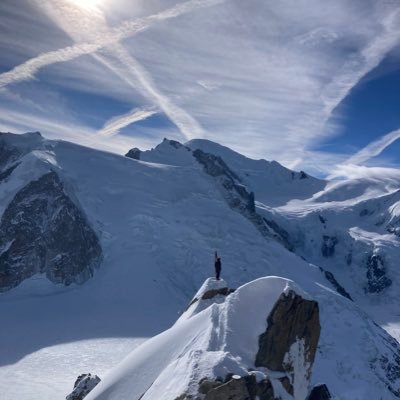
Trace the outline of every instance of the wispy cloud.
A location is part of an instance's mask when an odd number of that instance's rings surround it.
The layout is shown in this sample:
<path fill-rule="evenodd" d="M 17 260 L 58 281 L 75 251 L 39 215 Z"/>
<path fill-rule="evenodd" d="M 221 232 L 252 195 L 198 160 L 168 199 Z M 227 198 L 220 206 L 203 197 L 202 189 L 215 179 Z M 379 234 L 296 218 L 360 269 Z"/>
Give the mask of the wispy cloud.
<path fill-rule="evenodd" d="M 128 6 L 131 2 L 120 0 L 109 1 L 106 11 L 84 16 L 83 10 L 64 0 L 35 0 L 62 32 L 75 43 L 68 47 L 58 34 L 53 47 L 62 50 L 42 54 L 0 75 L 0 86 L 38 76 L 40 81 L 32 81 L 32 88 L 40 92 L 46 82 L 58 87 L 61 97 L 67 87 L 95 96 L 99 94 L 115 102 L 115 117 L 109 121 L 111 108 L 107 108 L 107 117 L 93 107 L 92 130 L 97 130 L 100 122 L 117 124 L 118 118 L 128 123 L 124 113 L 127 108 L 142 109 L 150 105 L 167 116 L 179 128 L 173 133 L 178 140 L 200 136 L 223 143 L 251 157 L 275 159 L 291 167 L 329 172 L 338 164 L 343 165 L 349 156 L 337 148 L 325 153 L 317 150 L 324 141 L 340 132 L 339 105 L 369 72 L 375 68 L 400 42 L 400 5 L 393 1 L 339 0 L 322 4 L 320 0 L 282 0 L 278 2 L 267 0 L 183 1 L 172 7 L 175 0 L 139 1 L 140 13 Z M 151 132 L 152 146 L 167 134 L 161 130 Z M 111 142 L 120 140 L 120 134 L 101 137 Z M 11 88 L 18 92 L 23 85 L 16 85 Z M 22 59 L 30 58 L 28 51 Z"/>
<path fill-rule="evenodd" d="M 400 128 L 387 134 L 377 140 L 370 143 L 362 149 L 350 157 L 346 162 L 348 164 L 362 164 L 366 162 L 372 158 L 378 156 L 388 147 L 397 140 L 400 139 Z"/>
<path fill-rule="evenodd" d="M 185 139 L 190 139 L 204 136 L 204 131 L 197 120 L 181 107 L 176 104 L 159 90 L 147 70 L 119 43 L 114 43 L 113 46 L 106 46 L 101 53 L 93 54 L 95 58 L 113 72 L 134 90 L 138 90 L 145 98 L 149 100 L 165 113 L 170 120 L 175 124 Z M 55 2 L 50 2 L 46 0 L 40 0 L 40 4 L 65 32 L 69 34 L 73 39 L 78 41 L 82 39 L 97 38 L 100 32 L 102 37 L 112 34 L 100 10 L 89 18 L 86 10 L 79 10 L 62 0 Z M 179 15 L 185 12 L 192 11 L 200 5 L 204 6 L 217 4 L 217 1 L 201 1 L 197 0 L 182 4 L 162 13 L 154 14 L 158 16 L 162 14 L 164 18 Z M 141 115 L 131 115 L 138 121 Z M 120 122 L 129 121 L 124 115 Z M 81 22 L 83 18 L 86 22 L 83 29 Z M 142 114 L 147 118 L 150 114 Z"/>
<path fill-rule="evenodd" d="M 127 113 L 119 116 L 116 116 L 107 121 L 101 129 L 97 131 L 97 134 L 108 137 L 118 134 L 121 129 L 133 123 L 144 120 L 148 118 L 157 113 L 154 109 L 135 108 Z"/>
<path fill-rule="evenodd" d="M 106 34 L 103 32 L 98 32 L 96 39 L 92 42 L 80 43 L 45 53 L 31 59 L 7 72 L 0 74 L 0 88 L 13 83 L 34 78 L 35 74 L 43 67 L 56 63 L 69 61 L 86 54 L 91 54 L 99 50 L 104 47 L 112 44 L 144 31 L 149 28 L 155 23 L 177 17 L 183 14 L 188 13 L 200 8 L 207 7 L 220 3 L 222 0 L 190 0 L 182 4 L 179 4 L 166 10 L 150 16 L 125 22 L 119 27 L 110 31 Z"/>

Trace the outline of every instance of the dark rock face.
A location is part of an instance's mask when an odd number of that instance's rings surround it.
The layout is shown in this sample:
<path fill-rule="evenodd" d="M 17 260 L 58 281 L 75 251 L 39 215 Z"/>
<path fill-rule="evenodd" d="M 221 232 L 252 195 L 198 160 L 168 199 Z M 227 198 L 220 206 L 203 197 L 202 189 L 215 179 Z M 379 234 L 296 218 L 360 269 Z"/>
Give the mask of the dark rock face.
<path fill-rule="evenodd" d="M 2 140 L 0 142 L 0 167 L 4 167 L 8 164 L 9 165 L 16 161 L 22 154 L 21 153 L 18 149 L 14 147 L 9 145 Z"/>
<path fill-rule="evenodd" d="M 207 291 L 202 295 L 202 299 L 204 300 L 211 299 L 216 296 L 219 295 L 227 296 L 235 291 L 235 289 L 225 288 L 221 288 L 219 289 L 212 289 Z"/>
<path fill-rule="evenodd" d="M 354 301 L 353 300 L 350 295 L 339 283 L 331 272 L 327 271 L 320 267 L 319 266 L 320 271 L 324 274 L 325 278 L 331 283 L 338 293 L 352 301 Z"/>
<path fill-rule="evenodd" d="M 74 389 L 66 398 L 66 400 L 81 400 L 85 398 L 94 388 L 101 380 L 97 375 L 93 375 L 89 373 L 90 374 L 83 374 L 78 377 L 74 385 Z"/>
<path fill-rule="evenodd" d="M 383 258 L 378 254 L 373 254 L 368 257 L 367 262 L 367 285 L 365 291 L 371 293 L 378 293 L 391 286 L 392 280 L 386 276 L 386 270 Z"/>
<path fill-rule="evenodd" d="M 299 175 L 300 173 L 300 179 L 307 179 L 308 177 L 308 176 L 304 171 L 300 171 Z"/>
<path fill-rule="evenodd" d="M 271 382 L 267 379 L 266 379 L 258 383 L 254 375 L 249 375 L 244 377 L 234 376 L 226 380 L 225 382 L 205 380 L 200 384 L 199 391 L 200 393 L 205 394 L 204 400 L 253 400 L 257 399 L 262 400 L 274 400 L 275 398 Z"/>
<path fill-rule="evenodd" d="M 224 287 L 226 288 L 213 289 L 209 290 L 204 293 L 203 294 L 201 298 L 203 300 L 209 300 L 219 295 L 225 296 L 229 295 L 235 291 L 235 289 Z M 198 298 L 194 298 L 190 303 L 187 308 L 188 310 L 188 308 L 199 300 Z"/>
<path fill-rule="evenodd" d="M 324 384 L 314 386 L 310 394 L 307 399 L 308 400 L 329 400 L 331 399 L 331 395 L 329 391 L 327 386 Z"/>
<path fill-rule="evenodd" d="M 289 233 L 275 222 L 264 217 L 263 219 L 266 224 L 279 236 L 281 243 L 283 243 L 288 250 L 293 251 L 294 246 L 291 243 L 291 239 Z"/>
<path fill-rule="evenodd" d="M 252 222 L 262 235 L 271 239 L 274 239 L 282 244 L 292 252 L 293 246 L 291 245 L 288 233 L 275 222 L 267 220 L 261 216 L 256 212 L 255 201 L 255 195 L 244 186 L 237 174 L 230 169 L 221 157 L 206 153 L 199 149 L 193 151 L 193 155 L 199 163 L 203 166 L 206 173 L 216 179 L 222 194 L 231 208 L 239 212 L 245 217 Z"/>
<path fill-rule="evenodd" d="M 136 160 L 140 160 L 141 152 L 141 150 L 137 148 L 131 148 L 125 155 L 126 157 L 131 158 Z"/>
<path fill-rule="evenodd" d="M 210 175 L 214 177 L 222 176 L 226 176 L 232 179 L 240 182 L 239 178 L 226 164 L 221 157 L 212 154 L 206 153 L 199 149 L 193 151 L 193 155 L 199 163 L 203 165 L 206 172 Z M 231 183 L 234 184 L 234 182 Z"/>
<path fill-rule="evenodd" d="M 288 363 L 285 357 L 289 352 L 292 345 L 299 341 L 304 341 L 304 361 L 308 364 L 310 369 L 306 374 L 309 378 L 311 374 L 311 370 L 315 357 L 320 334 L 319 310 L 318 303 L 314 301 L 304 299 L 293 291 L 289 291 L 287 294 L 283 293 L 279 298 L 273 308 L 267 320 L 267 331 L 259 336 L 259 349 L 256 356 L 255 367 L 265 367 L 271 370 L 286 373 L 290 376 L 293 372 L 293 366 Z"/>
<path fill-rule="evenodd" d="M 338 239 L 334 236 L 323 235 L 323 241 L 321 249 L 322 255 L 327 258 L 333 256 L 335 252 L 335 247 L 338 242 Z"/>
<path fill-rule="evenodd" d="M 7 180 L 7 179 L 12 173 L 15 169 L 17 166 L 18 168 L 19 163 L 16 163 L 11 166 L 7 168 L 3 171 L 0 174 L 0 182 Z"/>
<path fill-rule="evenodd" d="M 47 278 L 53 282 L 68 285 L 72 283 L 82 283 L 93 275 L 94 269 L 98 267 L 102 259 L 102 250 L 97 237 L 87 220 L 84 214 L 71 200 L 64 191 L 62 182 L 55 172 L 49 172 L 37 180 L 29 183 L 18 192 L 5 210 L 0 223 L 0 291 L 4 291 L 16 286 L 26 279 L 37 273 L 46 273 Z"/>
<path fill-rule="evenodd" d="M 365 208 L 361 210 L 359 214 L 360 217 L 369 216 L 375 213 L 373 212 L 375 211 L 371 211 Z"/>

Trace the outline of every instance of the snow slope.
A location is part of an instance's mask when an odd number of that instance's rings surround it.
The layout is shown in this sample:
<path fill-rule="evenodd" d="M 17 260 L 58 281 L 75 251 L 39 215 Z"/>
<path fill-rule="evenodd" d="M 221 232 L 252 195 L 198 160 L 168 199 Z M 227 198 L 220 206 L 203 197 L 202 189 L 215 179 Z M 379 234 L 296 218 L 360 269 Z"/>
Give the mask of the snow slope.
<path fill-rule="evenodd" d="M 393 170 L 390 176 L 370 177 L 337 181 L 321 181 L 311 177 L 299 180 L 299 175 L 288 170 L 276 163 L 263 160 L 251 160 L 221 145 L 205 140 L 193 140 L 185 144 L 191 148 L 200 148 L 208 152 L 221 156 L 230 168 L 241 177 L 246 184 L 255 194 L 257 212 L 273 223 L 283 232 L 293 251 L 308 261 L 333 273 L 335 277 L 352 297 L 360 305 L 395 336 L 400 338 L 400 328 L 398 324 L 400 273 L 397 260 L 400 253 L 400 170 L 396 176 Z"/>
<path fill-rule="evenodd" d="M 213 273 L 213 253 L 217 249 L 223 261 L 222 274 L 233 289 L 261 276 L 274 275 L 290 279 L 320 301 L 325 321 L 332 321 L 336 315 L 345 316 L 344 323 L 326 325 L 324 355 L 318 358 L 323 373 L 328 367 L 340 372 L 332 375 L 330 384 L 337 388 L 347 382 L 347 388 L 356 379 L 360 393 L 370 387 L 368 382 L 382 382 L 373 371 L 364 382 L 359 370 L 386 346 L 372 339 L 383 335 L 364 314 L 348 301 L 334 294 L 334 288 L 321 271 L 320 266 L 332 272 L 360 306 L 396 335 L 398 322 L 398 278 L 395 266 L 398 243 L 399 200 L 396 193 L 396 181 L 364 180 L 336 183 L 323 181 L 288 170 L 274 162 L 251 160 L 215 143 L 195 140 L 181 146 L 166 140 L 153 150 L 141 153 L 140 161 L 63 142 L 46 140 L 36 133 L 23 135 L 1 134 L 0 142 L 16 149 L 19 164 L 0 183 L 0 214 L 5 209 L 20 188 L 51 170 L 59 175 L 69 196 L 84 213 L 100 240 L 104 259 L 94 276 L 82 286 L 53 285 L 38 273 L 11 291 L 0 294 L 0 314 L 2 325 L 0 332 L 0 389 L 6 400 L 31 400 L 31 388 L 37 388 L 40 399 L 62 399 L 70 392 L 77 373 L 91 372 L 103 376 L 108 362 L 112 368 L 128 349 L 166 329 L 174 323 L 202 282 Z M 255 193 L 256 212 L 272 222 L 293 242 L 294 252 L 289 252 L 275 239 L 261 235 L 254 223 L 228 204 L 217 183 L 194 158 L 191 150 L 196 148 L 217 155 L 238 175 L 244 186 Z M 366 293 L 364 289 L 368 283 L 365 255 L 384 252 L 384 270 L 392 284 L 380 292 Z M 68 347 L 74 345 L 79 351 L 68 351 L 63 370 L 52 376 L 52 385 L 42 384 L 50 378 L 45 371 L 38 377 L 37 364 L 56 365 Z M 343 349 L 340 360 L 334 365 L 332 360 L 337 336 L 355 340 L 349 344 L 357 349 L 353 356 Z M 324 236 L 339 236 L 333 256 L 325 257 L 321 254 Z M 209 329 L 208 309 L 196 316 L 202 329 Z M 190 317 L 179 330 L 191 341 L 192 322 Z M 353 332 L 361 332 L 368 345 L 363 352 L 358 350 L 360 337 Z M 93 362 L 93 347 L 103 343 L 99 352 L 99 363 Z M 378 258 L 371 277 L 381 279 Z M 352 262 L 349 267 L 346 256 L 352 242 Z M 204 344 L 199 336 L 199 348 Z"/>
<path fill-rule="evenodd" d="M 265 331 L 267 317 L 281 293 L 293 291 L 306 299 L 314 298 L 319 302 L 321 313 L 321 336 L 312 376 L 312 384 L 325 382 L 335 399 L 347 400 L 382 399 L 388 400 L 397 398 L 388 388 L 381 360 L 386 359 L 398 366 L 394 360 L 399 354 L 400 346 L 391 344 L 389 335 L 376 325 L 350 301 L 312 282 L 307 283 L 308 293 L 290 280 L 277 277 L 264 277 L 246 284 L 227 297 L 225 301 L 211 304 L 203 310 L 181 319 L 170 329 L 151 339 L 135 350 L 120 364 L 104 377 L 103 381 L 88 395 L 87 400 L 143 399 L 176 399 L 183 394 L 197 396 L 199 383 L 204 378 L 215 379 L 231 373 L 241 376 L 248 376 L 250 368 L 261 376 L 269 375 L 277 391 L 285 398 L 289 398 L 272 373 L 263 368 L 254 369 L 254 362 L 258 348 L 258 336 Z M 301 389 L 302 374 L 295 376 L 294 399 L 304 400 L 308 392 Z M 215 280 L 207 280 L 199 292 L 221 287 Z M 400 390 L 400 376 L 392 384 L 392 391 Z M 340 318 L 332 318 L 336 311 L 340 309 Z"/>
<path fill-rule="evenodd" d="M 229 207 L 212 179 L 205 174 L 198 163 L 180 166 L 142 162 L 60 141 L 49 141 L 36 134 L 21 135 L 2 134 L 2 142 L 21 150 L 20 163 L 6 180 L 0 184 L 0 203 L 3 211 L 18 189 L 50 170 L 56 171 L 63 181 L 67 192 L 83 211 L 100 239 L 104 255 L 104 261 L 93 278 L 81 286 L 72 285 L 68 287 L 47 282 L 42 275 L 36 275 L 11 291 L 0 294 L 1 340 L 0 368 L 6 368 L 6 378 L 0 382 L 0 386 L 7 400 L 28 399 L 32 382 L 23 379 L 18 389 L 9 386 L 7 376 L 19 374 L 20 361 L 42 349 L 58 352 L 55 346 L 73 342 L 113 338 L 135 338 L 148 338 L 171 325 L 205 278 L 213 274 L 213 252 L 217 248 L 223 259 L 223 275 L 230 276 L 230 282 L 234 287 L 261 276 L 273 274 L 280 275 L 299 281 L 311 279 L 325 285 L 330 285 L 317 268 L 311 266 L 276 243 L 262 237 L 252 223 Z M 40 395 L 42 399 L 62 399 L 72 389 L 60 384 L 59 391 L 47 386 Z M 66 361 L 65 374 L 69 377 L 76 373 L 75 363 L 79 361 L 71 355 L 71 359 Z M 49 360 L 44 353 L 32 364 L 27 361 L 24 368 L 34 368 L 34 363 Z M 81 372 L 98 372 L 83 362 Z M 66 377 L 60 377 L 60 382 L 66 382 Z M 176 149 L 170 146 L 173 155 Z M 113 353 L 113 345 L 108 350 Z"/>

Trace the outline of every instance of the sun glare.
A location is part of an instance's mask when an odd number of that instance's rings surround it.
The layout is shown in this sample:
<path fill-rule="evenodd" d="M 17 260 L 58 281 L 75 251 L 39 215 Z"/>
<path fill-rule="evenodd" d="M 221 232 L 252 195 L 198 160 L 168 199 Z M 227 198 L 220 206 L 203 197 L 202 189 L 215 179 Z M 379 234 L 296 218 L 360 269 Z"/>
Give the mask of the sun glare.
<path fill-rule="evenodd" d="M 95 10 L 105 1 L 103 0 L 68 0 L 72 3 L 81 8 L 88 10 Z"/>

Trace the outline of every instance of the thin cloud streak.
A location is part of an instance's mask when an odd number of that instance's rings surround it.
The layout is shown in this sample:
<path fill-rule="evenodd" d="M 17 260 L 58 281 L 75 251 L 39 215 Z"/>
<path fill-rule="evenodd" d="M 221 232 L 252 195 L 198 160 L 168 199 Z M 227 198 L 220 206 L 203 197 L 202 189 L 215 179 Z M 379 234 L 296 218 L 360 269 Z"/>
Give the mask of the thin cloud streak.
<path fill-rule="evenodd" d="M 116 43 L 112 46 L 108 46 L 103 49 L 101 53 L 92 54 L 93 57 L 113 72 L 133 89 L 140 92 L 146 99 L 154 103 L 158 108 L 164 112 L 167 116 L 177 127 L 186 140 L 202 137 L 204 136 L 204 131 L 197 120 L 196 120 L 186 111 L 175 103 L 158 89 L 153 79 L 143 66 L 119 43 Z M 106 23 L 104 16 L 99 12 L 92 16 L 88 20 L 88 15 L 84 10 L 80 10 L 67 4 L 62 0 L 55 2 L 49 2 L 45 0 L 41 0 L 40 3 L 43 8 L 67 34 L 77 41 L 82 38 L 109 35 L 110 30 Z M 82 25 L 75 22 L 82 19 L 87 23 L 83 24 L 85 28 L 82 32 Z M 188 5 L 181 5 L 180 10 L 188 10 Z"/>
<path fill-rule="evenodd" d="M 102 48 L 121 41 L 122 40 L 128 38 L 146 30 L 156 23 L 177 17 L 186 13 L 192 12 L 198 9 L 215 5 L 222 2 L 224 0 L 190 0 L 183 4 L 179 4 L 171 8 L 150 16 L 130 21 L 124 22 L 119 28 L 111 30 L 108 35 L 100 35 L 95 43 L 81 43 L 39 55 L 15 67 L 10 71 L 0 74 L 0 88 L 10 84 L 26 80 L 33 79 L 36 73 L 43 67 L 56 63 L 69 61 L 83 55 L 94 53 Z"/>
<path fill-rule="evenodd" d="M 118 134 L 121 129 L 132 124 L 133 123 L 144 120 L 158 113 L 153 109 L 149 109 L 135 108 L 128 113 L 118 116 L 114 117 L 107 121 L 101 129 L 97 131 L 97 134 L 106 137 L 110 137 Z"/>
<path fill-rule="evenodd" d="M 154 102 L 168 117 L 177 127 L 186 140 L 197 138 L 201 138 L 205 136 L 204 131 L 199 122 L 183 109 L 174 103 L 166 96 L 159 91 L 150 75 L 142 65 L 124 49 L 121 45 L 117 45 L 111 50 L 105 50 L 120 61 L 119 65 L 113 64 L 110 59 L 104 56 L 96 55 L 96 58 L 99 60 L 129 85 L 134 89 L 139 90 L 145 98 Z"/>
<path fill-rule="evenodd" d="M 337 177 L 343 176 L 344 173 L 351 174 L 353 170 L 359 170 L 357 167 L 363 167 L 360 170 L 365 171 L 365 169 L 370 167 L 360 165 L 365 163 L 371 159 L 378 156 L 388 147 L 400 138 L 400 129 L 390 132 L 377 140 L 373 141 L 350 157 L 342 163 L 336 166 L 333 172 L 329 176 L 330 179 Z"/>
<path fill-rule="evenodd" d="M 293 168 L 299 168 L 325 176 L 350 157 L 332 139 L 326 148 L 323 141 L 340 133 L 346 106 L 338 107 L 356 85 L 387 56 L 400 41 L 400 7 L 393 1 L 338 0 L 321 5 L 320 0 L 281 0 L 250 0 L 246 2 L 231 0 L 214 2 L 220 4 L 166 23 L 155 24 L 130 40 L 106 45 L 84 57 L 48 68 L 39 75 L 43 83 L 13 86 L 11 90 L 28 98 L 46 90 L 47 83 L 60 93 L 60 100 L 78 120 L 83 117 L 73 104 L 78 91 L 88 96 L 102 96 L 107 115 L 112 109 L 117 118 L 129 108 L 143 108 L 153 105 L 175 123 L 182 135 L 161 118 L 155 127 L 150 123 L 138 127 L 131 133 L 142 140 L 145 134 L 152 147 L 165 136 L 170 135 L 178 140 L 201 137 L 219 142 L 251 157 L 273 159 Z M 147 18 L 134 19 L 134 15 L 158 15 L 160 8 L 179 0 L 140 1 L 140 11 L 121 0 L 113 1 L 104 13 L 89 14 L 84 18 L 82 9 L 69 4 L 67 0 L 34 0 L 40 5 L 48 4 L 47 14 L 60 30 L 55 41 L 65 45 L 65 31 L 78 45 L 98 43 L 124 27 L 121 17 L 136 21 Z M 104 122 L 101 105 L 95 111 L 88 100 L 82 110 L 96 129 Z M 125 135 L 98 138 L 113 141 Z M 40 105 L 45 108 L 48 103 L 42 95 Z M 13 45 L 12 39 L 3 41 Z M 32 54 L 25 51 L 26 59 Z M 124 112 L 119 106 L 124 103 Z M 14 25 L 17 19 L 8 23 Z"/>
<path fill-rule="evenodd" d="M 397 129 L 370 143 L 362 149 L 349 158 L 345 163 L 352 164 L 360 164 L 364 163 L 370 159 L 379 155 L 389 146 L 395 142 L 396 140 L 400 139 L 400 129 Z"/>

